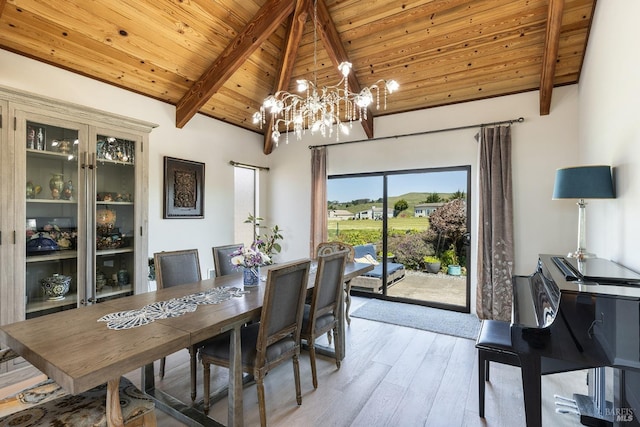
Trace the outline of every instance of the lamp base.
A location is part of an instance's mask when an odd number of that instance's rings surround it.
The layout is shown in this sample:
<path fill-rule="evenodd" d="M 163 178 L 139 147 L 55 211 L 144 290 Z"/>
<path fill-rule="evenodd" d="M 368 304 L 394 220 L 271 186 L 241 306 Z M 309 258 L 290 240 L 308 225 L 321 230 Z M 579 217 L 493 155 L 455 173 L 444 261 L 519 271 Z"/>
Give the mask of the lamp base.
<path fill-rule="evenodd" d="M 581 248 L 579 248 L 576 252 L 572 252 L 567 255 L 567 257 L 571 258 L 575 258 L 579 260 L 593 258 L 597 258 L 596 254 L 588 252 L 585 250 Z"/>

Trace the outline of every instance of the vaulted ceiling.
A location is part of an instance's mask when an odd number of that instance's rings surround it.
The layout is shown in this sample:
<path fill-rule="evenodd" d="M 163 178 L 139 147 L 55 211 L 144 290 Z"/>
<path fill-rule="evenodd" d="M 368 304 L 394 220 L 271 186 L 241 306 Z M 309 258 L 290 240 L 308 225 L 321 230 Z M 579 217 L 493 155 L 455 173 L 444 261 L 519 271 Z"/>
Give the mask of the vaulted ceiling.
<path fill-rule="evenodd" d="M 253 124 L 252 116 L 267 95 L 281 89 L 295 92 L 295 79 L 311 79 L 315 71 L 319 86 L 335 84 L 341 79 L 336 66 L 345 59 L 352 63 L 354 72 L 349 81 L 352 90 L 373 84 L 380 79 L 396 79 L 401 89 L 389 96 L 386 110 L 373 108 L 363 124 L 367 136 L 374 137 L 373 117 L 540 89 L 540 115 L 549 114 L 553 87 L 578 82 L 596 0 L 317 0 L 317 53 L 314 61 L 313 0 L 0 0 L 0 48 L 175 105 L 177 127 L 184 127 L 197 112 L 265 135 L 264 152 L 272 152 L 271 135 Z"/>

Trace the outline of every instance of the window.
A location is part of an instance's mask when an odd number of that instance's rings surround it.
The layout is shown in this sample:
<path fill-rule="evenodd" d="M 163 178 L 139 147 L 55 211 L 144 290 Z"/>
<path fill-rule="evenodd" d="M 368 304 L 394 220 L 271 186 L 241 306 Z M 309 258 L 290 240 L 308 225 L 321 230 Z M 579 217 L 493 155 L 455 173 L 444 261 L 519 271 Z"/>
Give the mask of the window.
<path fill-rule="evenodd" d="M 254 230 L 251 224 L 245 222 L 249 215 L 259 216 L 258 208 L 259 192 L 259 171 L 255 168 L 240 166 L 234 166 L 234 242 L 249 244 L 254 240 Z"/>

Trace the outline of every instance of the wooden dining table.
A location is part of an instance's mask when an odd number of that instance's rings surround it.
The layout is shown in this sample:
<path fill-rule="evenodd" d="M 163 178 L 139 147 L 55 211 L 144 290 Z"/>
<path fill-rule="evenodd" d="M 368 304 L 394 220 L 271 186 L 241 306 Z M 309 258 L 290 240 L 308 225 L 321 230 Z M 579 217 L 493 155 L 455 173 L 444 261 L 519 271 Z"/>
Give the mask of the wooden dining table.
<path fill-rule="evenodd" d="M 9 324 L 0 327 L 0 342 L 11 348 L 30 363 L 56 382 L 69 394 L 78 394 L 104 383 L 108 385 L 106 408 L 108 426 L 119 427 L 123 425 L 121 409 L 119 404 L 118 385 L 121 376 L 138 368 L 143 368 L 143 389 L 152 382 L 154 361 L 224 332 L 231 331 L 230 353 L 233 357 L 229 371 L 228 400 L 228 426 L 243 426 L 243 409 L 242 394 L 243 380 L 241 360 L 240 329 L 243 324 L 259 318 L 263 303 L 264 282 L 240 297 L 234 297 L 216 304 L 198 305 L 196 310 L 179 316 L 156 320 L 142 326 L 120 330 L 109 329 L 104 322 L 97 321 L 102 317 L 115 312 L 140 309 L 146 305 L 191 295 L 218 287 L 230 287 L 243 288 L 241 274 L 234 274 L 130 296 Z M 174 408 L 170 415 L 187 418 L 190 424 L 220 425 L 188 405 L 164 396 L 159 409 Z M 345 269 L 345 281 L 371 270 L 372 265 L 349 262 Z M 313 288 L 315 273 L 313 268 L 309 278 L 308 288 Z M 340 338 L 344 356 L 344 331 Z M 344 317 L 344 309 L 339 312 Z M 340 323 L 344 329 L 344 319 Z M 150 371 L 152 379 L 147 378 Z"/>

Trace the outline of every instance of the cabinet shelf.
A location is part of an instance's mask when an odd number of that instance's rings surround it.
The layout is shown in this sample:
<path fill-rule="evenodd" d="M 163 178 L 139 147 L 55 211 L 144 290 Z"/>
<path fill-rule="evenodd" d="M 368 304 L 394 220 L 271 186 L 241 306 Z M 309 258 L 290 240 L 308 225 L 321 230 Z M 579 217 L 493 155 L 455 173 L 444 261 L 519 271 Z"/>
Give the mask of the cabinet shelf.
<path fill-rule="evenodd" d="M 118 165 L 131 166 L 135 166 L 135 163 L 131 162 L 127 162 L 123 161 L 113 160 L 102 158 L 97 158 L 96 161 L 97 162 L 101 164 L 109 164 Z"/>
<path fill-rule="evenodd" d="M 77 204 L 77 201 L 73 200 L 55 199 L 41 199 L 35 198 L 33 199 L 28 199 L 25 201 L 29 204 Z"/>
<path fill-rule="evenodd" d="M 77 305 L 77 293 L 68 293 L 63 300 L 49 300 L 43 297 L 39 298 L 34 298 L 27 303 L 26 308 L 26 314 L 29 315 L 38 312 L 48 310 L 59 310 L 65 307 L 71 308 Z"/>
<path fill-rule="evenodd" d="M 77 258 L 77 250 L 61 250 L 56 252 L 44 255 L 27 255 L 26 260 L 27 263 L 55 261 L 66 259 L 73 259 Z"/>
<path fill-rule="evenodd" d="M 134 252 L 134 248 L 130 247 L 126 247 L 122 248 L 113 249 L 97 250 L 96 252 L 96 256 L 102 256 L 118 254 Z"/>
<path fill-rule="evenodd" d="M 133 206 L 134 204 L 134 202 L 127 202 L 109 201 L 97 201 L 96 204 L 99 205 L 126 205 Z"/>
<path fill-rule="evenodd" d="M 71 153 L 62 153 L 42 150 L 30 149 L 26 149 L 27 155 L 33 158 L 42 158 L 64 160 L 69 160 L 75 158 L 77 154 Z"/>

